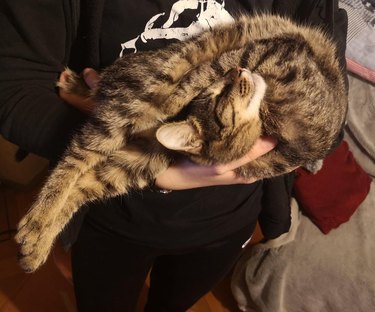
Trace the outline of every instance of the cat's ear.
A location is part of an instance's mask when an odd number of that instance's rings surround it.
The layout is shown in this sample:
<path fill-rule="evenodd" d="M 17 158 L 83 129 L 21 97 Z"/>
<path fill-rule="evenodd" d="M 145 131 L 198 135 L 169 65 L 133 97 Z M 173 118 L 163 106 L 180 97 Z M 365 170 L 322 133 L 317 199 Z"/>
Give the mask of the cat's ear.
<path fill-rule="evenodd" d="M 193 154 L 199 154 L 202 146 L 202 143 L 196 130 L 188 121 L 179 122 L 166 124 L 162 126 L 157 130 L 156 135 L 157 140 L 168 149 L 187 152 Z"/>

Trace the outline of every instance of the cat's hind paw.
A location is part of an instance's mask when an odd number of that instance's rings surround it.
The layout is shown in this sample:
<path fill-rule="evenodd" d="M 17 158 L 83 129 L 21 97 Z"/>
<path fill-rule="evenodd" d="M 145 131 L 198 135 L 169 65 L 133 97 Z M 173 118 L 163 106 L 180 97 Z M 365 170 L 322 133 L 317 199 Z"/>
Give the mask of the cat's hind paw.
<path fill-rule="evenodd" d="M 21 266 L 26 272 L 33 272 L 41 265 L 45 262 L 52 246 L 54 236 L 51 234 L 50 227 L 36 219 L 26 215 L 21 221 L 18 228 L 18 231 L 14 238 L 16 242 L 20 245 L 20 250 L 18 259 Z"/>
<path fill-rule="evenodd" d="M 31 273 L 37 270 L 41 265 L 45 263 L 48 257 L 50 248 L 51 248 L 51 244 L 46 244 L 45 246 L 42 242 L 43 246 L 34 246 L 31 248 L 27 245 L 22 245 L 20 250 L 18 254 L 18 262 L 22 269 L 27 273 Z"/>
<path fill-rule="evenodd" d="M 315 174 L 320 170 L 322 169 L 323 165 L 323 161 L 322 159 L 314 162 L 309 163 L 304 166 L 308 171 L 314 174 Z"/>
<path fill-rule="evenodd" d="M 30 219 L 26 217 L 25 218 L 21 220 L 20 225 L 19 223 L 18 231 L 14 238 L 16 242 L 22 246 L 26 246 L 24 248 L 27 253 L 30 252 L 26 249 L 29 248 L 33 249 L 33 246 L 37 244 L 45 230 L 43 225 L 40 221 L 31 219 Z"/>

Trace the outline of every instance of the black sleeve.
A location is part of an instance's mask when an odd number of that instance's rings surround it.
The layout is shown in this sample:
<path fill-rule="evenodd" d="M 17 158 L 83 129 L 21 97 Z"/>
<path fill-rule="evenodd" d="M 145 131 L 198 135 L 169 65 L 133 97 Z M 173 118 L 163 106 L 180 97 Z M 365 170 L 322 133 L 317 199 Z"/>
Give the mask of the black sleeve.
<path fill-rule="evenodd" d="M 274 239 L 284 233 L 288 232 L 291 224 L 291 211 L 290 202 L 292 194 L 293 185 L 295 177 L 295 173 L 290 173 L 285 175 L 279 176 L 271 179 L 267 179 L 263 181 L 262 209 L 260 213 L 258 221 L 263 235 L 266 240 Z"/>
<path fill-rule="evenodd" d="M 74 1 L 56 0 L 41 0 L 37 1 L 19 0 L 0 0 L 0 132 L 5 138 L 26 150 L 53 160 L 65 148 L 73 129 L 82 122 L 83 117 L 79 112 L 62 101 L 56 93 L 55 83 L 68 60 L 69 53 L 75 34 L 77 18 L 77 6 Z"/>

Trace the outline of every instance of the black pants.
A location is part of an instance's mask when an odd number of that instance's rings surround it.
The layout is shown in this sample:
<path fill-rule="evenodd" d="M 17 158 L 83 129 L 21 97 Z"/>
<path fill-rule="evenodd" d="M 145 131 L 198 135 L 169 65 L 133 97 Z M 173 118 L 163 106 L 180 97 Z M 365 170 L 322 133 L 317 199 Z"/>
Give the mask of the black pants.
<path fill-rule="evenodd" d="M 130 242 L 122 238 L 97 231 L 84 221 L 79 237 L 72 250 L 72 259 L 74 286 L 79 312 L 130 312 L 135 311 L 139 295 L 148 273 L 151 268 L 151 283 L 147 305 L 145 311 L 151 312 L 161 311 L 180 312 L 185 311 L 209 291 L 228 273 L 239 256 L 243 245 L 250 237 L 254 229 L 255 224 L 240 230 L 229 237 L 206 246 L 184 250 L 177 250 L 173 251 L 142 246 Z"/>

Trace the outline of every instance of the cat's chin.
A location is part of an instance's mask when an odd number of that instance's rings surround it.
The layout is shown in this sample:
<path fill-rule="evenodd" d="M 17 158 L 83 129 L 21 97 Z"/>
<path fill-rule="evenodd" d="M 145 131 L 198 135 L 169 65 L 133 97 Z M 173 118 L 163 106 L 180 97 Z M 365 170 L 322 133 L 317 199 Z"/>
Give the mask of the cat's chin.
<path fill-rule="evenodd" d="M 254 86 L 254 92 L 250 99 L 248 107 L 248 112 L 251 114 L 258 114 L 260 106 L 261 103 L 265 95 L 265 92 L 267 87 L 266 83 L 263 78 L 259 75 L 255 73 L 250 73 L 252 72 L 248 71 L 251 78 L 251 80 Z"/>

